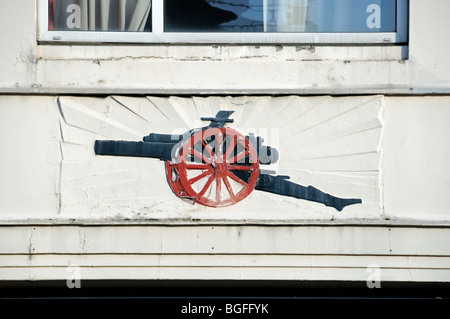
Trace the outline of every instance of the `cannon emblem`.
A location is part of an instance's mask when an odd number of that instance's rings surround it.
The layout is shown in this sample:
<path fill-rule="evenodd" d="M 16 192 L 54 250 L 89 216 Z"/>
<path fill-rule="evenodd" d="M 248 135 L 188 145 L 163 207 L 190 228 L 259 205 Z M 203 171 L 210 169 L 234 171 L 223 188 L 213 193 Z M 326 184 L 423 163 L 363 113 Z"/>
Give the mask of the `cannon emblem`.
<path fill-rule="evenodd" d="M 234 120 L 229 118 L 234 111 L 219 111 L 215 118 L 202 118 L 203 121 L 211 121 L 208 126 L 190 130 L 182 135 L 152 133 L 144 137 L 141 142 L 106 140 L 95 140 L 94 151 L 98 155 L 146 157 L 159 159 L 165 162 L 165 166 L 167 181 L 171 189 L 176 196 L 187 201 L 210 207 L 221 207 L 233 205 L 247 197 L 254 190 L 264 191 L 280 195 L 318 202 L 335 208 L 340 211 L 346 206 L 358 203 L 362 203 L 361 199 L 346 199 L 333 196 L 311 186 L 306 187 L 289 181 L 289 176 L 275 176 L 273 171 L 265 171 L 259 166 L 275 163 L 279 160 L 279 153 L 277 149 L 264 145 L 264 140 L 252 134 L 245 136 L 236 130 L 225 126 L 226 122 L 231 124 Z"/>

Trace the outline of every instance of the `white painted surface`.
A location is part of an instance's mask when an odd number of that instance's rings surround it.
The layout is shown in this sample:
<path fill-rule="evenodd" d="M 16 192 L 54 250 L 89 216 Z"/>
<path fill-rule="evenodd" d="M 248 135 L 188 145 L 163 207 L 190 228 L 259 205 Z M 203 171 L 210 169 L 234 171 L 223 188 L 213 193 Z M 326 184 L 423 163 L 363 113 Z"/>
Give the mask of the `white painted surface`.
<path fill-rule="evenodd" d="M 1 126 L 1 149 L 6 150 L 0 158 L 0 166 L 5 169 L 1 180 L 0 217 L 2 223 L 130 223 L 256 223 L 309 224 L 313 223 L 387 225 L 449 224 L 450 219 L 449 206 L 450 179 L 446 164 L 450 157 L 448 120 L 450 100 L 446 97 L 395 97 L 371 96 L 337 97 L 324 96 L 310 97 L 287 96 L 283 97 L 247 96 L 237 97 L 133 97 L 115 96 L 104 98 L 83 97 L 1 96 L 0 113 L 5 124 Z M 256 191 L 236 205 L 224 208 L 210 208 L 186 203 L 175 196 L 167 184 L 163 162 L 156 159 L 95 156 L 93 148 L 95 139 L 140 140 L 151 132 L 164 133 L 182 133 L 189 129 L 206 125 L 198 120 L 202 116 L 213 116 L 220 109 L 235 109 L 233 128 L 245 133 L 252 131 L 266 138 L 265 144 L 277 147 L 281 155 L 278 163 L 266 168 L 275 169 L 278 175 L 290 175 L 292 181 L 305 186 L 311 185 L 327 193 L 346 198 L 361 198 L 363 203 L 346 207 L 342 212 L 322 204 Z"/>
<path fill-rule="evenodd" d="M 399 93 L 403 94 L 420 93 L 448 93 L 450 89 L 448 56 L 450 52 L 449 44 L 445 41 L 448 33 L 448 25 L 445 13 L 450 10 L 450 3 L 445 0 L 435 0 L 431 6 L 426 0 L 411 1 L 410 14 L 410 45 L 404 48 L 378 46 L 372 47 L 350 46 L 341 47 L 327 46 L 310 47 L 302 43 L 282 46 L 201 45 L 197 46 L 180 45 L 172 46 L 167 44 L 146 46 L 124 45 L 48 45 L 36 43 L 36 9 L 34 0 L 9 1 L 0 14 L 1 28 L 7 31 L 0 46 L 0 58 L 2 62 L 2 73 L 0 77 L 0 92 L 13 93 L 92 93 L 115 94 L 133 93 L 146 94 L 210 94 L 247 93 L 294 94 L 356 94 Z M 21 12 L 19 16 L 11 15 L 10 12 Z M 405 60 L 406 51 L 411 59 Z"/>
<path fill-rule="evenodd" d="M 366 281 L 370 276 L 369 267 L 379 265 L 381 285 L 386 281 L 445 282 L 450 280 L 450 261 L 448 245 L 442 245 L 443 240 L 448 242 L 450 233 L 447 228 L 325 227 L 229 227 L 148 227 L 144 226 L 126 227 L 72 227 L 5 227 L 0 234 L 0 273 L 2 279 L 15 280 L 65 280 L 69 276 L 70 267 L 79 266 L 81 280 L 98 279 L 182 279 L 205 280 L 211 279 L 234 280 L 327 280 Z M 20 243 L 16 240 L 13 245 L 4 244 L 20 236 L 24 240 Z"/>
<path fill-rule="evenodd" d="M 59 97 L 62 142 L 61 140 L 61 213 L 70 216 L 87 216 L 103 214 L 111 217 L 117 214 L 141 218 L 161 219 L 262 220 L 274 220 L 352 218 L 375 218 L 380 216 L 380 207 L 378 182 L 379 158 L 378 149 L 382 129 L 380 115 L 383 101 L 382 96 L 353 98 L 334 98 L 328 97 L 304 98 L 293 96 L 276 98 L 264 97 L 253 97 L 159 98 L 155 97 L 132 98 L 118 96 L 105 99 Z M 278 149 L 280 153 L 280 162 L 260 169 L 275 169 L 278 175 L 290 175 L 292 182 L 305 186 L 311 185 L 335 196 L 346 198 L 362 198 L 364 204 L 346 207 L 342 213 L 321 204 L 255 191 L 241 203 L 225 208 L 211 208 L 186 203 L 173 195 L 167 184 L 163 162 L 157 159 L 96 156 L 92 151 L 95 139 L 140 141 L 145 136 L 152 132 L 167 134 L 180 133 L 210 124 L 200 121 L 201 116 L 212 117 L 221 109 L 236 111 L 231 117 L 236 121 L 230 126 L 243 134 L 253 133 L 264 138 L 264 143 Z M 276 206 L 276 212 L 263 208 Z"/>
<path fill-rule="evenodd" d="M 0 158 L 1 175 L 0 182 L 0 215 L 29 216 L 31 212 L 35 216 L 54 214 L 59 204 L 59 181 L 60 161 L 58 147 L 59 125 L 54 120 L 57 113 L 55 97 L 26 98 L 19 96 L 0 96 L 0 117 L 1 121 L 0 130 L 1 145 Z"/>
<path fill-rule="evenodd" d="M 450 103 L 447 97 L 424 97 L 416 98 L 395 97 L 386 99 L 385 129 L 382 147 L 384 155 L 383 165 L 385 204 L 385 215 L 406 219 L 433 219 L 450 220 L 450 176 L 448 172 L 448 165 L 450 161 Z"/>
<path fill-rule="evenodd" d="M 81 264 L 83 279 L 276 279 L 299 280 L 367 280 L 367 265 L 381 265 L 383 280 L 404 281 L 449 281 L 450 172 L 447 168 L 450 157 L 449 141 L 450 77 L 448 26 L 446 15 L 450 8 L 448 0 L 411 1 L 411 23 L 408 61 L 404 60 L 406 48 L 389 46 L 369 47 L 350 46 L 346 47 L 290 45 L 282 46 L 201 46 L 45 45 L 36 43 L 36 13 L 34 0 L 4 2 L 0 17 L 3 40 L 0 44 L 0 92 L 9 94 L 0 96 L 0 280 L 67 279 L 67 264 Z M 311 184 L 325 191 L 343 196 L 362 196 L 364 205 L 349 207 L 340 213 L 321 205 L 255 192 L 248 198 L 231 208 L 216 210 L 189 206 L 172 195 L 165 180 L 162 163 L 156 160 L 136 159 L 96 158 L 93 153 L 94 138 L 140 139 L 150 132 L 197 127 L 198 117 L 231 107 L 236 110 L 238 127 L 278 128 L 283 142 L 278 145 L 284 157 L 276 168 L 280 174 L 287 173 L 300 183 Z M 109 97 L 65 96 L 79 94 L 103 93 Z M 383 93 L 417 94 L 423 93 L 429 96 L 390 96 Z M 289 96 L 257 96 L 256 93 L 293 94 Z M 206 96 L 177 97 L 181 92 Z M 140 93 L 140 97 L 125 97 L 123 93 Z M 294 139 L 296 147 L 289 147 L 289 138 Z M 247 94 L 231 98 L 230 93 Z M 155 97 L 154 93 L 171 95 Z"/>

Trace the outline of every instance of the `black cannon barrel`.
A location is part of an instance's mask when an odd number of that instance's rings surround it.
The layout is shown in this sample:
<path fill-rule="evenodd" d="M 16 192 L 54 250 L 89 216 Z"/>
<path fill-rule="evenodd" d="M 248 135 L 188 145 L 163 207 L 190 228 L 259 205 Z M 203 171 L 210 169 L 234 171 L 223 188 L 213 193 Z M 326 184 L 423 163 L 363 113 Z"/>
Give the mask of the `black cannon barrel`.
<path fill-rule="evenodd" d="M 95 153 L 98 155 L 125 156 L 138 157 L 142 157 L 157 158 L 161 160 L 168 161 L 172 161 L 172 150 L 176 143 L 150 142 L 117 141 L 115 140 L 97 140 L 94 147 Z"/>
<path fill-rule="evenodd" d="M 173 134 L 166 134 L 151 133 L 145 137 L 144 136 L 143 141 L 148 142 L 152 142 L 171 143 L 176 143 L 180 142 L 183 138 L 183 135 Z"/>
<path fill-rule="evenodd" d="M 125 156 L 157 158 L 166 161 L 171 161 L 173 157 L 172 151 L 175 150 L 175 146 L 189 136 L 193 136 L 188 134 L 193 132 L 188 132 L 183 135 L 175 134 L 167 134 L 151 133 L 143 138 L 143 142 L 131 141 L 103 140 L 97 140 L 94 147 L 95 153 L 98 155 Z M 265 165 L 275 163 L 279 160 L 279 153 L 277 149 L 269 146 L 263 145 L 263 138 L 252 135 L 246 136 L 256 149 L 260 164 Z M 237 145 L 234 152 L 238 153 Z M 247 157 L 244 161 L 247 162 Z"/>

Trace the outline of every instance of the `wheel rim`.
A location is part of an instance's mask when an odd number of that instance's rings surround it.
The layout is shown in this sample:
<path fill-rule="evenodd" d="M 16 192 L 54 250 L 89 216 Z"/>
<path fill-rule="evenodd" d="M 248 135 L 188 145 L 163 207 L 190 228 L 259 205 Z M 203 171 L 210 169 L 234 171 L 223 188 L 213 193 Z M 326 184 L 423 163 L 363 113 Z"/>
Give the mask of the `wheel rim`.
<path fill-rule="evenodd" d="M 207 128 L 193 134 L 185 140 L 180 148 L 176 163 L 166 163 L 166 170 L 169 184 L 176 195 L 183 198 L 190 198 L 196 203 L 211 207 L 222 207 L 232 205 L 247 197 L 254 189 L 259 173 L 259 161 L 256 150 L 246 137 L 231 128 Z"/>

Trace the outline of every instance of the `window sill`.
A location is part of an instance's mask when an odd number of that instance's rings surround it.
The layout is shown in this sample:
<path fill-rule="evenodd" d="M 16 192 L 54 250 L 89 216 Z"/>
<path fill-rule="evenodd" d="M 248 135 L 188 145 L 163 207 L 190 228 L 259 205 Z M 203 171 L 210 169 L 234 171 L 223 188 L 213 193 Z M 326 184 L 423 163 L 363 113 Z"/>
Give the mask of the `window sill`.
<path fill-rule="evenodd" d="M 37 59 L 46 60 L 116 60 L 139 59 L 191 61 L 236 61 L 243 60 L 258 61 L 262 60 L 273 61 L 322 61 L 326 60 L 341 61 L 394 61 L 406 59 L 407 46 L 397 45 L 294 45 L 279 44 L 275 45 L 221 45 L 217 44 L 211 45 L 156 44 L 152 45 L 94 44 L 57 44 L 44 44 L 38 45 Z"/>
<path fill-rule="evenodd" d="M 450 88 L 421 64 L 408 59 L 408 47 L 399 45 L 339 45 L 335 46 L 285 45 L 157 45 L 80 44 L 72 45 L 38 44 L 36 51 L 36 60 L 26 67 L 28 72 L 28 82 L 17 83 L 12 87 L 0 87 L 0 93 L 39 94 L 100 94 L 104 95 L 121 94 L 144 95 L 160 94 L 167 95 L 251 94 L 328 94 L 332 95 L 355 94 L 450 94 Z"/>

